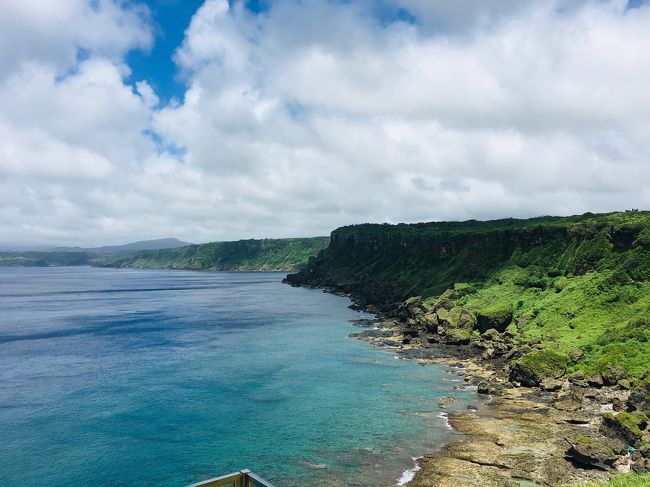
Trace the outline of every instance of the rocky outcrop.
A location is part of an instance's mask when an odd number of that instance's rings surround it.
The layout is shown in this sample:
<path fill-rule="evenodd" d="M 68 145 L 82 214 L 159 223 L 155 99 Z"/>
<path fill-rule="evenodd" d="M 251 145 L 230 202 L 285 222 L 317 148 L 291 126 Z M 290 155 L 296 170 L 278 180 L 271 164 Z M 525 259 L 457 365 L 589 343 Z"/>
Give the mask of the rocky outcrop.
<path fill-rule="evenodd" d="M 599 441 L 587 436 L 577 436 L 572 438 L 566 438 L 569 445 L 566 455 L 570 460 L 584 467 L 593 468 L 597 468 L 603 470 L 610 470 L 619 457 L 613 450 L 606 445 L 605 441 Z"/>

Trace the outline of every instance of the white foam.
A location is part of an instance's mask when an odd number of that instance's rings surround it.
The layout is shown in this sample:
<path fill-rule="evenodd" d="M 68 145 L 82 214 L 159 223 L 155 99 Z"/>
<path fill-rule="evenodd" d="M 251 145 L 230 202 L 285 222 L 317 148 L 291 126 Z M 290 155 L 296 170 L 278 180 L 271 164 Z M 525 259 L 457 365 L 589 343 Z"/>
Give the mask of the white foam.
<path fill-rule="evenodd" d="M 452 430 L 454 430 L 453 429 L 449 422 L 448 415 L 446 412 L 441 412 L 437 415 L 440 419 L 441 417 L 444 421 L 444 425 L 447 429 Z"/>
<path fill-rule="evenodd" d="M 409 482 L 414 479 L 415 475 L 421 468 L 417 463 L 418 457 L 413 457 L 413 459 L 417 464 L 412 468 L 404 471 L 398 481 L 397 486 L 401 486 L 405 485 Z"/>

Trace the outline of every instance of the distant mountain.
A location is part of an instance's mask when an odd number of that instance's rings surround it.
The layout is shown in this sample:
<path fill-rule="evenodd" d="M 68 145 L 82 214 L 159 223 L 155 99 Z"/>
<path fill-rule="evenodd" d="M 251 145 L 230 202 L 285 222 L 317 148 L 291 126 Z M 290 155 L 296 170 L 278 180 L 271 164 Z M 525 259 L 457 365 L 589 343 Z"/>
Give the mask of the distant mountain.
<path fill-rule="evenodd" d="M 60 247 L 51 249 L 48 251 L 57 252 L 84 252 L 97 254 L 112 255 L 124 252 L 131 252 L 147 250 L 155 250 L 170 249 L 188 246 L 193 244 L 187 242 L 181 241 L 175 238 L 164 238 L 162 239 L 140 241 L 121 245 L 94 247 L 90 248 L 72 247 Z"/>

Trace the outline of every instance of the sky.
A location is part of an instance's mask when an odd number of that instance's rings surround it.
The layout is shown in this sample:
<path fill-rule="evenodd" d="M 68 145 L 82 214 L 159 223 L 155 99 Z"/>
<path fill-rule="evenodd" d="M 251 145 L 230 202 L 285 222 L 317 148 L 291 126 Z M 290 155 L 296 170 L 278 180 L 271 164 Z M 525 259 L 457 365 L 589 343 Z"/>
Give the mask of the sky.
<path fill-rule="evenodd" d="M 0 247 L 39 245 L 96 245 L 168 237 L 194 242 L 256 238 L 325 235 L 341 225 L 368 222 L 408 222 L 564 215 L 650 207 L 650 4 L 641 0 L 277 0 L 59 0 L 0 0 Z"/>

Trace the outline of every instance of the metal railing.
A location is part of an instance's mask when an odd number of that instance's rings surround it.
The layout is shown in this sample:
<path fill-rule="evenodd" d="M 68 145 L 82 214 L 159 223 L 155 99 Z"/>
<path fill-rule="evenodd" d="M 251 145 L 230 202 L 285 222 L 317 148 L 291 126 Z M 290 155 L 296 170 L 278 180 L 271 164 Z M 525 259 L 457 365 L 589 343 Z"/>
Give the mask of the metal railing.
<path fill-rule="evenodd" d="M 187 486 L 188 487 L 274 487 L 271 483 L 254 474 L 249 469 L 245 469 L 238 472 L 210 479 Z"/>

